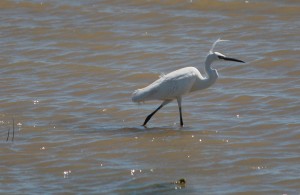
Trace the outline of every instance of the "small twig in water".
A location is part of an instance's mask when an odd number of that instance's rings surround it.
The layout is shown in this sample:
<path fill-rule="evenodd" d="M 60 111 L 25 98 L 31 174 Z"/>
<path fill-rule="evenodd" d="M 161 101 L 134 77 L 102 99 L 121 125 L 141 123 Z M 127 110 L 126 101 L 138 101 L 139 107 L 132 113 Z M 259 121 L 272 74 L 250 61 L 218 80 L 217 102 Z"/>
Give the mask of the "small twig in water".
<path fill-rule="evenodd" d="M 12 123 L 13 127 L 13 131 L 12 134 L 13 132 L 12 140 L 11 140 L 13 143 L 14 139 L 14 133 L 15 127 L 14 122 L 14 118 L 12 118 L 13 125 Z M 10 129 L 11 129 L 9 126 L 8 131 L 6 142 L 9 140 L 10 133 Z"/>
<path fill-rule="evenodd" d="M 9 126 L 8 131 L 6 142 L 8 141 L 10 133 L 10 128 Z"/>
<path fill-rule="evenodd" d="M 13 117 L 13 132 L 12 143 L 14 140 L 14 132 L 15 128 L 14 119 Z"/>

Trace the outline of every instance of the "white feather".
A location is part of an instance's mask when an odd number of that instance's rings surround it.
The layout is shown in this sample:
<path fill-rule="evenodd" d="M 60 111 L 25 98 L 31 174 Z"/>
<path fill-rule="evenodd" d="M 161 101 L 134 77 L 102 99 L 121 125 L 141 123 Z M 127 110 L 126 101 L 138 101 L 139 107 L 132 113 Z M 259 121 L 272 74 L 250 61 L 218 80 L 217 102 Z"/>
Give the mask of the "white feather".
<path fill-rule="evenodd" d="M 209 52 L 211 54 L 212 54 L 215 47 L 218 42 L 226 41 L 230 41 L 228 40 L 223 40 L 219 38 L 219 39 L 214 42 Z"/>
<path fill-rule="evenodd" d="M 191 89 L 196 79 L 199 78 L 199 74 L 201 76 L 199 72 L 196 68 L 192 67 L 187 67 L 172 72 L 168 74 L 161 77 L 148 86 L 144 88 L 136 90 L 133 92 L 132 99 L 133 102 L 138 102 L 152 100 L 169 100 L 177 98 L 189 92 Z"/>

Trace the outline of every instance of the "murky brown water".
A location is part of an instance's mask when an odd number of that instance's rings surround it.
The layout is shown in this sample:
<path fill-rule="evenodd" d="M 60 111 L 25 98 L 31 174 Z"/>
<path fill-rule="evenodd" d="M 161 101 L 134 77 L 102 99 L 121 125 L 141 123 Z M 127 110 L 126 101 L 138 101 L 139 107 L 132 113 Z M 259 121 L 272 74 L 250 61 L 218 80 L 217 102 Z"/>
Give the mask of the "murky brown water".
<path fill-rule="evenodd" d="M 298 0 L 274 1 L 169 0 L 87 1 L 1 0 L 0 5 L 0 106 L 0 133 L 1 139 L 0 194 L 57 194 L 68 193 L 95 194 L 172 194 L 177 192 L 191 194 L 300 194 L 300 66 L 299 62 L 300 46 L 300 4 Z M 216 84 L 207 90 L 196 92 L 183 98 L 184 128 L 180 128 L 176 101 L 166 106 L 150 121 L 147 129 L 140 126 L 147 115 L 161 103 L 156 101 L 138 105 L 131 102 L 131 94 L 134 89 L 143 87 L 155 80 L 159 75 L 187 66 L 197 66 L 203 73 L 203 63 L 212 43 L 219 37 L 232 41 L 218 44 L 216 51 L 244 60 L 246 64 L 219 62 L 213 66 L 219 70 L 220 77 Z M 11 128 L 10 141 L 12 137 L 12 118 L 16 121 L 14 141 L 6 142 L 7 130 Z M 171 182 L 185 177 L 187 183 L 184 188 Z"/>

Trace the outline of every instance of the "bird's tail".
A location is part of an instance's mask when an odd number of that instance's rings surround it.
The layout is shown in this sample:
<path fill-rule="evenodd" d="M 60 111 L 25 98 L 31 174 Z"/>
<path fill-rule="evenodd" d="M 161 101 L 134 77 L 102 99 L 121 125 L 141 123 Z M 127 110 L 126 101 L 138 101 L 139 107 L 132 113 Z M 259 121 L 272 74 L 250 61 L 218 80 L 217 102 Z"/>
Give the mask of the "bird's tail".
<path fill-rule="evenodd" d="M 145 93 L 143 93 L 143 90 L 139 89 L 138 89 L 134 91 L 132 95 L 132 101 L 134 102 L 138 102 L 136 103 L 144 101 Z"/>
<path fill-rule="evenodd" d="M 135 102 L 145 102 L 143 101 L 153 100 L 153 96 L 152 98 L 154 91 L 155 93 L 155 89 L 154 88 L 150 86 L 149 88 L 149 86 L 141 89 L 139 89 L 135 90 L 132 95 L 132 101 Z"/>

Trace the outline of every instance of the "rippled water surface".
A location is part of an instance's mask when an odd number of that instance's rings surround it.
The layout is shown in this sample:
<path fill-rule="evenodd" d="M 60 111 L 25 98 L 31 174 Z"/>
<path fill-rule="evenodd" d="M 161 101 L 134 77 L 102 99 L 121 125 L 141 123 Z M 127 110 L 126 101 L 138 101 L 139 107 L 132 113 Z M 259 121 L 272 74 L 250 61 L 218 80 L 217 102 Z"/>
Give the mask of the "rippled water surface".
<path fill-rule="evenodd" d="M 166 194 L 180 193 L 193 194 L 300 194 L 300 66 L 299 62 L 300 46 L 300 3 L 296 0 L 279 1 L 237 0 L 156 0 L 101 1 L 91 0 L 86 1 L 2 0 L 0 4 L 0 139 L 0 158 L 0 194 L 13 194 L 77 193 L 86 194 Z M 215 50 L 230 56 L 246 61 L 246 63 L 220 62 L 213 64 L 219 73 L 219 80 L 208 89 L 193 93 L 183 98 L 183 114 L 185 126 L 180 128 L 176 101 L 166 106 L 155 115 L 146 128 L 140 126 L 144 120 L 161 102 L 153 101 L 138 105 L 131 102 L 131 94 L 134 90 L 145 86 L 157 79 L 159 75 L 187 66 L 195 66 L 204 74 L 203 63 L 213 42 L 220 37 L 232 41 L 219 43 Z M 182 178 L 186 179 L 186 185 L 179 185 L 174 182 Z M 8 129 L 11 133 L 6 143 Z"/>

